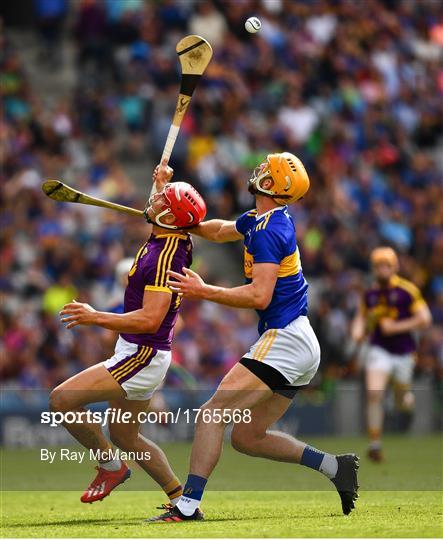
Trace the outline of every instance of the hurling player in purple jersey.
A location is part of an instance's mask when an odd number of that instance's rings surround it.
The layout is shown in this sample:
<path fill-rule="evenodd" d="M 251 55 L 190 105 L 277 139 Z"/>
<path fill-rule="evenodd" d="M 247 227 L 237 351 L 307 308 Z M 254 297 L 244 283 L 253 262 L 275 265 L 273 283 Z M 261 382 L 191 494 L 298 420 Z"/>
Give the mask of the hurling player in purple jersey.
<path fill-rule="evenodd" d="M 68 329 L 81 325 L 95 325 L 119 333 L 113 357 L 91 367 L 72 377 L 54 389 L 50 397 L 51 411 L 83 413 L 85 404 L 108 401 L 111 408 L 129 413 L 129 422 L 109 422 L 110 439 L 120 450 L 131 453 L 139 464 L 162 488 L 173 502 L 182 492 L 182 485 L 173 472 L 163 451 L 140 434 L 141 413 L 147 412 L 153 394 L 164 378 L 171 361 L 171 344 L 182 298 L 166 285 L 168 269 L 180 272 L 192 263 L 192 241 L 185 228 L 198 224 L 205 215 L 205 203 L 197 191 L 185 182 L 168 183 L 174 171 L 164 162 L 155 169 L 153 178 L 157 191 L 149 200 L 145 213 L 152 233 L 138 251 L 128 274 L 128 283 L 125 291 L 123 313 L 98 312 L 89 305 L 74 300 L 61 310 L 61 319 Z M 78 423 L 64 424 L 69 432 L 99 460 L 98 474 L 81 497 L 81 501 L 91 503 L 104 498 L 117 486 L 130 477 L 130 470 L 103 434 L 100 425 L 88 421 L 84 414 Z"/>
<path fill-rule="evenodd" d="M 382 462 L 381 439 L 383 420 L 383 399 L 389 380 L 393 380 L 397 407 L 411 418 L 415 398 L 411 391 L 411 384 L 415 362 L 416 342 L 413 332 L 428 327 L 431 323 L 431 314 L 418 288 L 411 282 L 398 276 L 399 263 L 395 251 L 388 247 L 378 247 L 371 253 L 371 261 L 374 277 L 374 284 L 365 291 L 359 310 L 352 324 L 351 333 L 354 341 L 360 343 L 368 336 L 369 346 L 366 360 L 367 426 L 370 443 L 367 456 L 374 462 Z"/>

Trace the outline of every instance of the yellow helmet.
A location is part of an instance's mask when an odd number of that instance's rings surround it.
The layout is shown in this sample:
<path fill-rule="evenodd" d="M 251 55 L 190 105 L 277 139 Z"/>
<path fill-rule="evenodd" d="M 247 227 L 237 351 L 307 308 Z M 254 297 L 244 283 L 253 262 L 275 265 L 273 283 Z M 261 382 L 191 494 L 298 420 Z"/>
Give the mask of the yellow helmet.
<path fill-rule="evenodd" d="M 263 194 L 272 197 L 280 204 L 290 204 L 302 198 L 309 189 L 310 183 L 308 175 L 301 161 L 294 155 L 288 152 L 269 154 L 265 162 L 255 169 L 248 183 L 250 192 Z M 263 181 L 268 178 L 272 178 L 274 184 L 268 189 L 264 189 L 262 186 Z"/>

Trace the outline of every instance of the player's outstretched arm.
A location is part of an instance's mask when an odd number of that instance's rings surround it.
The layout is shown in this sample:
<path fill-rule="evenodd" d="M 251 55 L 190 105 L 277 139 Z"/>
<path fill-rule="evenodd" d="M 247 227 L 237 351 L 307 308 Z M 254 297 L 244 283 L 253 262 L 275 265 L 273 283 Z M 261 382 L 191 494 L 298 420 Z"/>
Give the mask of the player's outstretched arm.
<path fill-rule="evenodd" d="M 432 316 L 427 305 L 423 303 L 422 307 L 417 310 L 414 315 L 408 318 L 400 320 L 394 320 L 389 318 L 385 318 L 380 321 L 380 326 L 381 330 L 384 335 L 392 335 L 419 330 L 429 327 L 432 322 Z"/>
<path fill-rule="evenodd" d="M 261 263 L 253 265 L 252 274 L 252 282 L 246 285 L 232 288 L 220 287 L 206 284 L 199 275 L 187 268 L 183 268 L 184 275 L 169 271 L 167 285 L 175 292 L 191 298 L 200 298 L 233 307 L 242 308 L 250 308 L 259 310 L 263 310 L 267 308 L 271 302 L 280 266 L 273 263 Z"/>
<path fill-rule="evenodd" d="M 219 243 L 230 242 L 240 240 L 244 236 L 237 231 L 234 221 L 229 221 L 217 219 L 213 219 L 201 223 L 196 227 L 189 229 L 191 233 L 211 241 Z"/>
<path fill-rule="evenodd" d="M 65 323 L 67 330 L 79 325 L 95 325 L 121 333 L 130 333 L 134 334 L 145 333 L 156 333 L 168 311 L 172 297 L 171 293 L 160 291 L 145 291 L 144 295 L 142 308 L 131 312 L 120 314 L 96 311 L 88 304 L 76 302 L 75 299 L 72 303 L 66 304 L 60 313 L 61 317 L 61 322 Z"/>

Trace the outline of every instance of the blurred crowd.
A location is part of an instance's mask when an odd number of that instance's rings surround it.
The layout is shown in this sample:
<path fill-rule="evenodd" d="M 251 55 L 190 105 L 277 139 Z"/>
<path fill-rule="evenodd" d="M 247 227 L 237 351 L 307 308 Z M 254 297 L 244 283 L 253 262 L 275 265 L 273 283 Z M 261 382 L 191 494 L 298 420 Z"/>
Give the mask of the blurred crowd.
<path fill-rule="evenodd" d="M 57 204 L 42 196 L 40 185 L 44 178 L 62 178 L 83 192 L 142 208 L 146 198 L 128 176 L 126 164 L 159 160 L 175 106 L 179 77 L 175 43 L 188 32 L 204 36 L 213 44 L 214 56 L 183 123 L 172 161 L 177 178 L 189 180 L 206 196 L 210 217 L 233 218 L 252 205 L 245 183 L 251 170 L 270 152 L 288 150 L 302 159 L 311 177 L 311 189 L 303 201 L 290 208 L 296 220 L 304 272 L 311 284 L 310 318 L 322 344 L 323 362 L 321 380 L 355 375 L 354 362 L 347 349 L 349 323 L 369 274 L 368 255 L 373 246 L 391 244 L 400 254 L 403 275 L 413 280 L 423 291 L 433 313 L 434 325 L 420 341 L 418 373 L 432 373 L 443 379 L 443 155 L 442 151 L 443 85 L 443 4 L 438 0 L 322 0 L 307 2 L 283 0 L 194 1 L 92 0 L 35 0 L 34 28 L 40 48 L 37 61 L 42 72 L 66 69 L 65 44 L 74 48 L 75 88 L 48 101 L 39 93 L 23 67 L 22 52 L 10 43 L 14 28 L 2 28 L 0 74 L 3 116 L 0 120 L 0 166 L 2 208 L 0 222 L 1 374 L 6 383 L 24 388 L 50 388 L 77 371 L 102 360 L 111 353 L 115 336 L 91 327 L 65 331 L 56 316 L 61 306 L 72 297 L 104 310 L 121 301 L 122 291 L 115 274 L 117 262 L 132 255 L 145 239 L 146 225 L 132 218 L 88 207 Z M 196 380 L 213 386 L 256 338 L 255 314 L 207 303 L 184 302 L 182 326 L 174 343 L 174 361 Z M 260 33 L 252 36 L 244 30 L 244 20 L 254 14 L 263 22 Z M 211 281 L 202 243 L 197 245 L 195 266 Z M 237 257 L 241 268 L 241 248 L 226 247 L 226 257 Z M 180 372 L 171 375 L 170 384 L 181 384 Z"/>

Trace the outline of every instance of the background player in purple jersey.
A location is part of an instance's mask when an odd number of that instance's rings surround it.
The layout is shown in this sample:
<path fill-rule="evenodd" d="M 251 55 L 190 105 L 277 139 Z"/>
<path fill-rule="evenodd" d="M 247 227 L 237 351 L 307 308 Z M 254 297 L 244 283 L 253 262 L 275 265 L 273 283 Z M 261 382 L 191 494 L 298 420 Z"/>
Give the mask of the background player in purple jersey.
<path fill-rule="evenodd" d="M 372 286 L 365 291 L 360 308 L 353 322 L 351 331 L 353 340 L 360 344 L 367 336 L 370 344 L 366 359 L 367 425 L 370 442 L 367 457 L 376 462 L 382 461 L 381 438 L 383 419 L 383 399 L 389 380 L 393 381 L 398 409 L 412 414 L 414 399 L 411 389 L 411 384 L 415 362 L 416 340 L 412 332 L 428 327 L 431 323 L 431 314 L 418 288 L 412 283 L 398 276 L 399 265 L 397 256 L 394 250 L 388 247 L 381 247 L 374 250 L 371 255 L 371 262 L 375 280 Z"/>
<path fill-rule="evenodd" d="M 65 305 L 61 312 L 62 321 L 69 330 L 79 325 L 96 325 L 119 333 L 114 355 L 110 359 L 89 368 L 67 380 L 52 391 L 50 398 L 51 410 L 63 412 L 72 411 L 81 413 L 85 404 L 108 400 L 110 407 L 131 413 L 129 423 L 109 423 L 110 440 L 123 451 L 136 453 L 138 463 L 162 488 L 172 501 L 182 493 L 181 483 L 174 474 L 163 451 L 139 433 L 140 424 L 138 414 L 148 409 L 151 397 L 164 378 L 171 360 L 171 344 L 181 300 L 166 284 L 168 270 L 180 271 L 192 263 L 192 240 L 183 228 L 198 224 L 205 216 L 205 203 L 197 191 L 185 182 L 167 183 L 174 171 L 163 163 L 155 169 L 153 179 L 158 190 L 149 200 L 145 213 L 149 222 L 153 223 L 151 235 L 138 251 L 128 275 L 128 284 L 125 291 L 123 313 L 98 312 L 89 305 L 74 301 Z M 99 425 L 86 422 L 84 416 L 82 422 L 65 425 L 69 432 L 85 447 L 99 456 L 98 474 L 81 497 L 82 502 L 92 502 L 102 499 L 130 476 L 130 470 L 124 462 L 114 456 L 110 442 L 105 437 Z"/>

